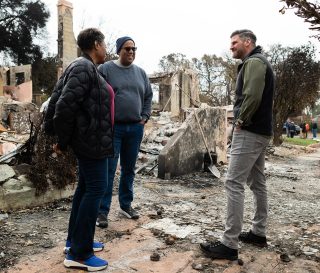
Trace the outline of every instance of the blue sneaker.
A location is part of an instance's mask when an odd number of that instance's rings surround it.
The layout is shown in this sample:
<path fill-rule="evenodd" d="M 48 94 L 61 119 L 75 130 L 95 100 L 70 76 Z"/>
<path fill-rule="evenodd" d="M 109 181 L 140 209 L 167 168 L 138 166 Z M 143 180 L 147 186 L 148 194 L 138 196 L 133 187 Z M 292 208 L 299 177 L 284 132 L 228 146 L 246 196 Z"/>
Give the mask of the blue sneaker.
<path fill-rule="evenodd" d="M 104 248 L 104 244 L 100 242 L 93 242 L 93 251 L 96 252 L 102 251 Z M 71 242 L 67 240 L 66 242 L 66 246 L 64 248 L 64 253 L 67 254 L 71 246 Z"/>
<path fill-rule="evenodd" d="M 89 258 L 85 260 L 76 260 L 68 253 L 65 258 L 64 262 L 64 266 L 68 268 L 73 268 L 84 269 L 88 271 L 96 271 L 105 269 L 108 265 L 108 262 L 95 256 L 94 255 Z"/>

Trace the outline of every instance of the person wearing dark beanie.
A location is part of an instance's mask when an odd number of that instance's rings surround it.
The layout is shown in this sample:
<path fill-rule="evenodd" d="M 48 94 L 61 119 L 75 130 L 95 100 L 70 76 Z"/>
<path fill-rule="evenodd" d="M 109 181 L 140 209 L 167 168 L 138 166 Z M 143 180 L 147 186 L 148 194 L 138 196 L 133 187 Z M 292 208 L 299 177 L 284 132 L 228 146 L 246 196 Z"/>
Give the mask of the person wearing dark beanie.
<path fill-rule="evenodd" d="M 135 59 L 137 48 L 133 39 L 127 35 L 116 40 L 116 52 L 119 56 L 118 60 L 114 60 L 108 61 L 98 67 L 98 69 L 108 83 L 112 86 L 115 93 L 115 113 L 114 136 L 113 140 L 115 157 L 108 160 L 108 183 L 106 192 L 100 204 L 100 209 L 96 224 L 99 228 L 106 228 L 108 225 L 108 215 L 112 201 L 113 183 L 119 158 L 120 156 L 120 162 L 121 170 L 119 186 L 119 197 L 120 213 L 131 219 L 139 219 L 139 214 L 132 206 L 134 195 L 134 188 L 135 168 L 140 146 L 144 132 L 144 125 L 151 115 L 152 90 L 149 79 L 145 71 L 141 68 L 133 63 Z"/>
<path fill-rule="evenodd" d="M 116 52 L 118 55 L 122 47 L 126 41 L 130 40 L 135 44 L 134 40 L 130 37 L 128 36 L 124 36 L 119 38 L 116 40 Z"/>

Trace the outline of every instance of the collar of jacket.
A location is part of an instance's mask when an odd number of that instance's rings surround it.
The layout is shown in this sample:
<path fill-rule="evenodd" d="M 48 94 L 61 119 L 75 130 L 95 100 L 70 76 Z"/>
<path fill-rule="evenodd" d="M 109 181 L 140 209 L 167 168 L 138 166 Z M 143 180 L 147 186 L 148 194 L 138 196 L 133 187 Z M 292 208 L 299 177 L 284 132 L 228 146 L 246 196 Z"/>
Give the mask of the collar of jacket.
<path fill-rule="evenodd" d="M 242 63 L 244 63 L 247 59 L 253 55 L 258 53 L 262 53 L 262 48 L 261 46 L 257 46 L 243 59 Z"/>
<path fill-rule="evenodd" d="M 82 56 L 83 57 L 89 60 L 94 64 L 93 60 L 87 53 L 83 53 Z"/>

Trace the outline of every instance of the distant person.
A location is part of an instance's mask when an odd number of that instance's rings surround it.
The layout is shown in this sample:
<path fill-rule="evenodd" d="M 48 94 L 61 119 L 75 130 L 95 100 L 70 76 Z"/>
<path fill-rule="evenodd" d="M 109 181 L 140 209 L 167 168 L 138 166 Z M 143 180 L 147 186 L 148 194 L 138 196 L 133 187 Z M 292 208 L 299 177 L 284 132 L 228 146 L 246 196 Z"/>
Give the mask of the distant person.
<path fill-rule="evenodd" d="M 95 66 L 104 62 L 106 54 L 106 45 L 104 41 L 104 36 L 98 29 L 90 28 L 81 31 L 77 38 L 77 44 L 84 56 L 75 60 L 64 72 L 62 89 L 61 94 L 56 103 L 53 121 L 54 129 L 59 141 L 54 147 L 56 154 L 61 154 L 70 146 L 73 150 L 77 158 L 79 179 L 73 199 L 65 250 L 67 254 L 63 264 L 69 268 L 78 268 L 90 271 L 102 270 L 107 267 L 108 262 L 95 256 L 93 251 L 100 251 L 105 247 L 102 243 L 94 241 L 95 226 L 100 202 L 107 187 L 107 171 L 108 157 L 113 156 L 112 133 L 112 111 L 113 91 L 111 87 L 99 73 Z M 54 100 L 50 100 L 49 105 L 52 110 L 50 103 Z"/>
<path fill-rule="evenodd" d="M 238 68 L 238 72 L 234 110 L 234 115 L 235 119 L 233 136 L 230 154 L 231 155 L 226 179 L 225 186 L 227 197 L 227 213 L 225 229 L 221 241 L 201 243 L 200 246 L 202 251 L 209 257 L 216 259 L 221 259 L 236 260 L 238 257 L 238 240 L 248 243 L 261 246 L 266 246 L 266 227 L 268 211 L 266 180 L 264 172 L 265 164 L 265 152 L 273 133 L 272 126 L 273 97 L 274 89 L 274 74 L 271 65 L 262 53 L 262 48 L 256 45 L 256 36 L 252 31 L 244 29 L 235 31 L 231 35 L 231 44 L 230 48 L 235 59 L 241 59 L 242 61 Z M 251 230 L 247 232 L 241 232 L 243 224 L 244 196 L 245 187 L 246 182 L 253 192 L 254 200 L 254 216 Z"/>
<path fill-rule="evenodd" d="M 317 119 L 314 119 L 312 122 L 312 129 L 313 139 L 317 139 L 317 129 L 318 131 Z"/>
<path fill-rule="evenodd" d="M 310 129 L 309 123 L 305 123 L 305 138 L 308 138 L 308 132 Z"/>
<path fill-rule="evenodd" d="M 291 123 L 290 119 L 287 119 L 285 123 L 286 133 L 286 134 L 289 139 L 290 135 L 290 129 L 289 131 L 290 121 Z"/>
<path fill-rule="evenodd" d="M 289 124 L 289 128 L 290 138 L 293 138 L 295 136 L 296 132 L 296 127 L 294 122 L 292 120 Z"/>
<path fill-rule="evenodd" d="M 305 122 L 301 122 L 299 126 L 300 126 L 301 130 L 300 133 L 300 137 L 303 138 L 304 138 L 304 137 L 306 133 L 306 123 Z"/>
<path fill-rule="evenodd" d="M 133 63 L 135 59 L 137 48 L 134 41 L 131 37 L 125 36 L 116 40 L 116 52 L 120 57 L 114 61 L 109 61 L 99 66 L 99 70 L 107 81 L 113 87 L 115 94 L 115 113 L 114 140 L 115 158 L 109 159 L 108 168 L 108 185 L 100 206 L 99 216 L 96 223 L 98 227 L 105 228 L 108 226 L 108 216 L 110 209 L 112 198 L 113 183 L 118 161 L 120 155 L 120 165 L 121 169 L 119 187 L 119 195 L 120 213 L 131 219 L 139 219 L 139 214 L 132 206 L 134 195 L 133 186 L 134 182 L 136 162 L 144 132 L 144 126 L 151 114 L 151 106 L 153 93 L 151 87 L 147 74 L 143 69 Z"/>

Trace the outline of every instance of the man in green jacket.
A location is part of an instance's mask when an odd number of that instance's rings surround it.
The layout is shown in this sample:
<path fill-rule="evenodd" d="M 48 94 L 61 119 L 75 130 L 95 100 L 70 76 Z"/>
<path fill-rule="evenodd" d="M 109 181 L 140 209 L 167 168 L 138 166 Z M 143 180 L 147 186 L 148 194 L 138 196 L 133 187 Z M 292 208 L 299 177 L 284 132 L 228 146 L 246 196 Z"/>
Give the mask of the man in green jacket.
<path fill-rule="evenodd" d="M 256 36 L 252 31 L 244 29 L 235 31 L 231 35 L 231 46 L 230 48 L 235 59 L 241 59 L 242 63 L 238 67 L 238 74 L 236 86 L 236 97 L 234 107 L 234 127 L 230 159 L 225 186 L 227 197 L 227 212 L 225 230 L 220 241 L 216 242 L 208 242 L 200 244 L 201 250 L 208 256 L 215 259 L 223 259 L 236 260 L 238 257 L 238 240 L 257 245 L 261 247 L 266 246 L 266 226 L 268 210 L 266 179 L 264 174 L 265 158 L 265 151 L 273 134 L 272 125 L 273 94 L 274 92 L 274 76 L 272 68 L 267 59 L 261 54 L 262 50 L 261 46 L 256 46 Z M 251 231 L 246 232 L 241 232 L 243 224 L 244 194 L 244 187 L 246 182 L 253 192 L 254 200 L 254 214 Z"/>

